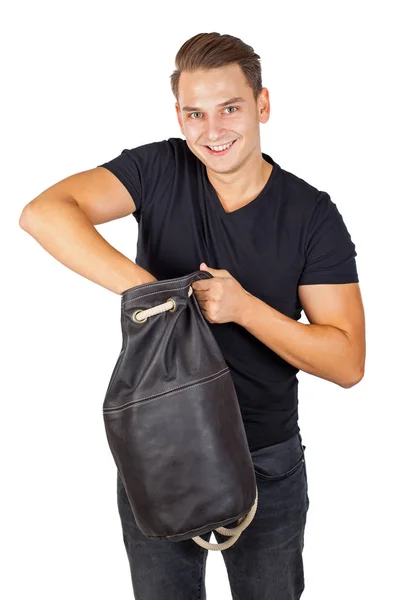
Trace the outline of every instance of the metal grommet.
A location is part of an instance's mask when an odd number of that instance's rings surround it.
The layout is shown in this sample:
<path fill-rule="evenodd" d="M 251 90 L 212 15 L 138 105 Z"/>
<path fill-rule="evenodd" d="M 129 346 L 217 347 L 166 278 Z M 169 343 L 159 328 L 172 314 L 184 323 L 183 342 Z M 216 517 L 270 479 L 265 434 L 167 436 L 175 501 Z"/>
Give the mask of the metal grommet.
<path fill-rule="evenodd" d="M 175 312 L 177 309 L 177 305 L 174 299 L 173 301 L 173 298 L 168 298 L 167 302 L 168 301 L 169 301 L 173 303 L 173 307 L 170 309 L 168 310 L 171 312 Z"/>
<path fill-rule="evenodd" d="M 137 319 L 136 315 L 139 313 L 143 312 L 143 309 L 137 309 L 132 315 L 132 319 L 134 322 L 142 324 L 143 323 L 147 321 L 147 317 L 141 320 Z"/>

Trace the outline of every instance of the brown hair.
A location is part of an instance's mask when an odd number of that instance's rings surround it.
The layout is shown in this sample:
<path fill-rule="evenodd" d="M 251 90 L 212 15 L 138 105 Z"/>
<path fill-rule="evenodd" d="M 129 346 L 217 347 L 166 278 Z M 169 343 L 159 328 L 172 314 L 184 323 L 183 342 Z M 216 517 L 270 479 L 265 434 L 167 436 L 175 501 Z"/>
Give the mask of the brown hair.
<path fill-rule="evenodd" d="M 170 77 L 172 92 L 178 102 L 178 89 L 180 76 L 183 71 L 193 71 L 197 69 L 209 69 L 221 67 L 233 63 L 238 63 L 248 84 L 252 89 L 256 101 L 262 88 L 260 56 L 254 52 L 253 48 L 245 43 L 240 39 L 230 35 L 213 32 L 211 33 L 200 33 L 187 40 L 180 48 L 175 59 L 175 70 Z"/>

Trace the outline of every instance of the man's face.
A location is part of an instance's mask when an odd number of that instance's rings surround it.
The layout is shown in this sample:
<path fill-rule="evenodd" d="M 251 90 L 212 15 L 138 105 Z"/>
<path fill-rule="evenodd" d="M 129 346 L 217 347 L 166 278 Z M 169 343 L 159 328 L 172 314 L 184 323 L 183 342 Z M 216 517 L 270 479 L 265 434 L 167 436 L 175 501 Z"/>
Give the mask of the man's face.
<path fill-rule="evenodd" d="M 235 63 L 216 69 L 189 72 L 183 71 L 180 76 L 178 97 L 180 102 L 175 104 L 177 115 L 181 130 L 191 151 L 211 170 L 218 173 L 231 173 L 239 169 L 253 153 L 260 154 L 260 138 L 259 123 L 268 121 L 269 115 L 269 103 L 268 90 L 263 88 L 256 103 L 253 95 L 253 91 L 248 85 L 239 65 Z M 228 149 L 220 151 L 222 146 L 234 142 Z M 210 150 L 208 146 L 214 147 L 215 151 Z"/>

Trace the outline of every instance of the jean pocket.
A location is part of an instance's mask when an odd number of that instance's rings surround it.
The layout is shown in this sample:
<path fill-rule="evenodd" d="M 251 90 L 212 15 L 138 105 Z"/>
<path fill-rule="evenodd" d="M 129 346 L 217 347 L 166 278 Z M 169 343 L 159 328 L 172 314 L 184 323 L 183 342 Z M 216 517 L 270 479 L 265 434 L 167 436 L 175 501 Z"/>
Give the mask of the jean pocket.
<path fill-rule="evenodd" d="M 267 447 L 252 453 L 253 466 L 256 476 L 260 479 L 271 481 L 277 481 L 285 479 L 293 475 L 305 464 L 304 447 L 297 437 L 274 446 Z"/>

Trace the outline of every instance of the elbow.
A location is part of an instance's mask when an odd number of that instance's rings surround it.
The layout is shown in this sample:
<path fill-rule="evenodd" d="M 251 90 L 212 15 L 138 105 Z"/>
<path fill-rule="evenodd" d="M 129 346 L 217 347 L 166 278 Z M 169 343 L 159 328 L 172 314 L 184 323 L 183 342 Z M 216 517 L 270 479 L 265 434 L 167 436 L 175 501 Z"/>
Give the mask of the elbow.
<path fill-rule="evenodd" d="M 27 231 L 28 229 L 28 217 L 25 210 L 23 210 L 20 216 L 19 221 L 19 225 L 23 230 Z"/>
<path fill-rule="evenodd" d="M 29 204 L 25 206 L 21 213 L 19 220 L 19 225 L 23 230 L 28 231 L 31 225 L 32 221 L 32 214 L 33 210 L 29 202 Z"/>
<path fill-rule="evenodd" d="M 363 379 L 364 375 L 364 366 L 362 369 L 352 373 L 351 377 L 349 378 L 344 382 L 340 382 L 339 385 L 343 388 L 348 389 L 353 387 L 356 385 Z"/>
<path fill-rule="evenodd" d="M 25 206 L 22 211 L 19 220 L 19 226 L 24 230 L 30 233 L 36 225 L 48 220 L 49 216 L 52 217 L 54 210 L 59 210 L 57 209 L 67 202 L 77 205 L 77 202 L 70 196 L 52 194 L 51 196 L 44 193 L 34 199 Z"/>

